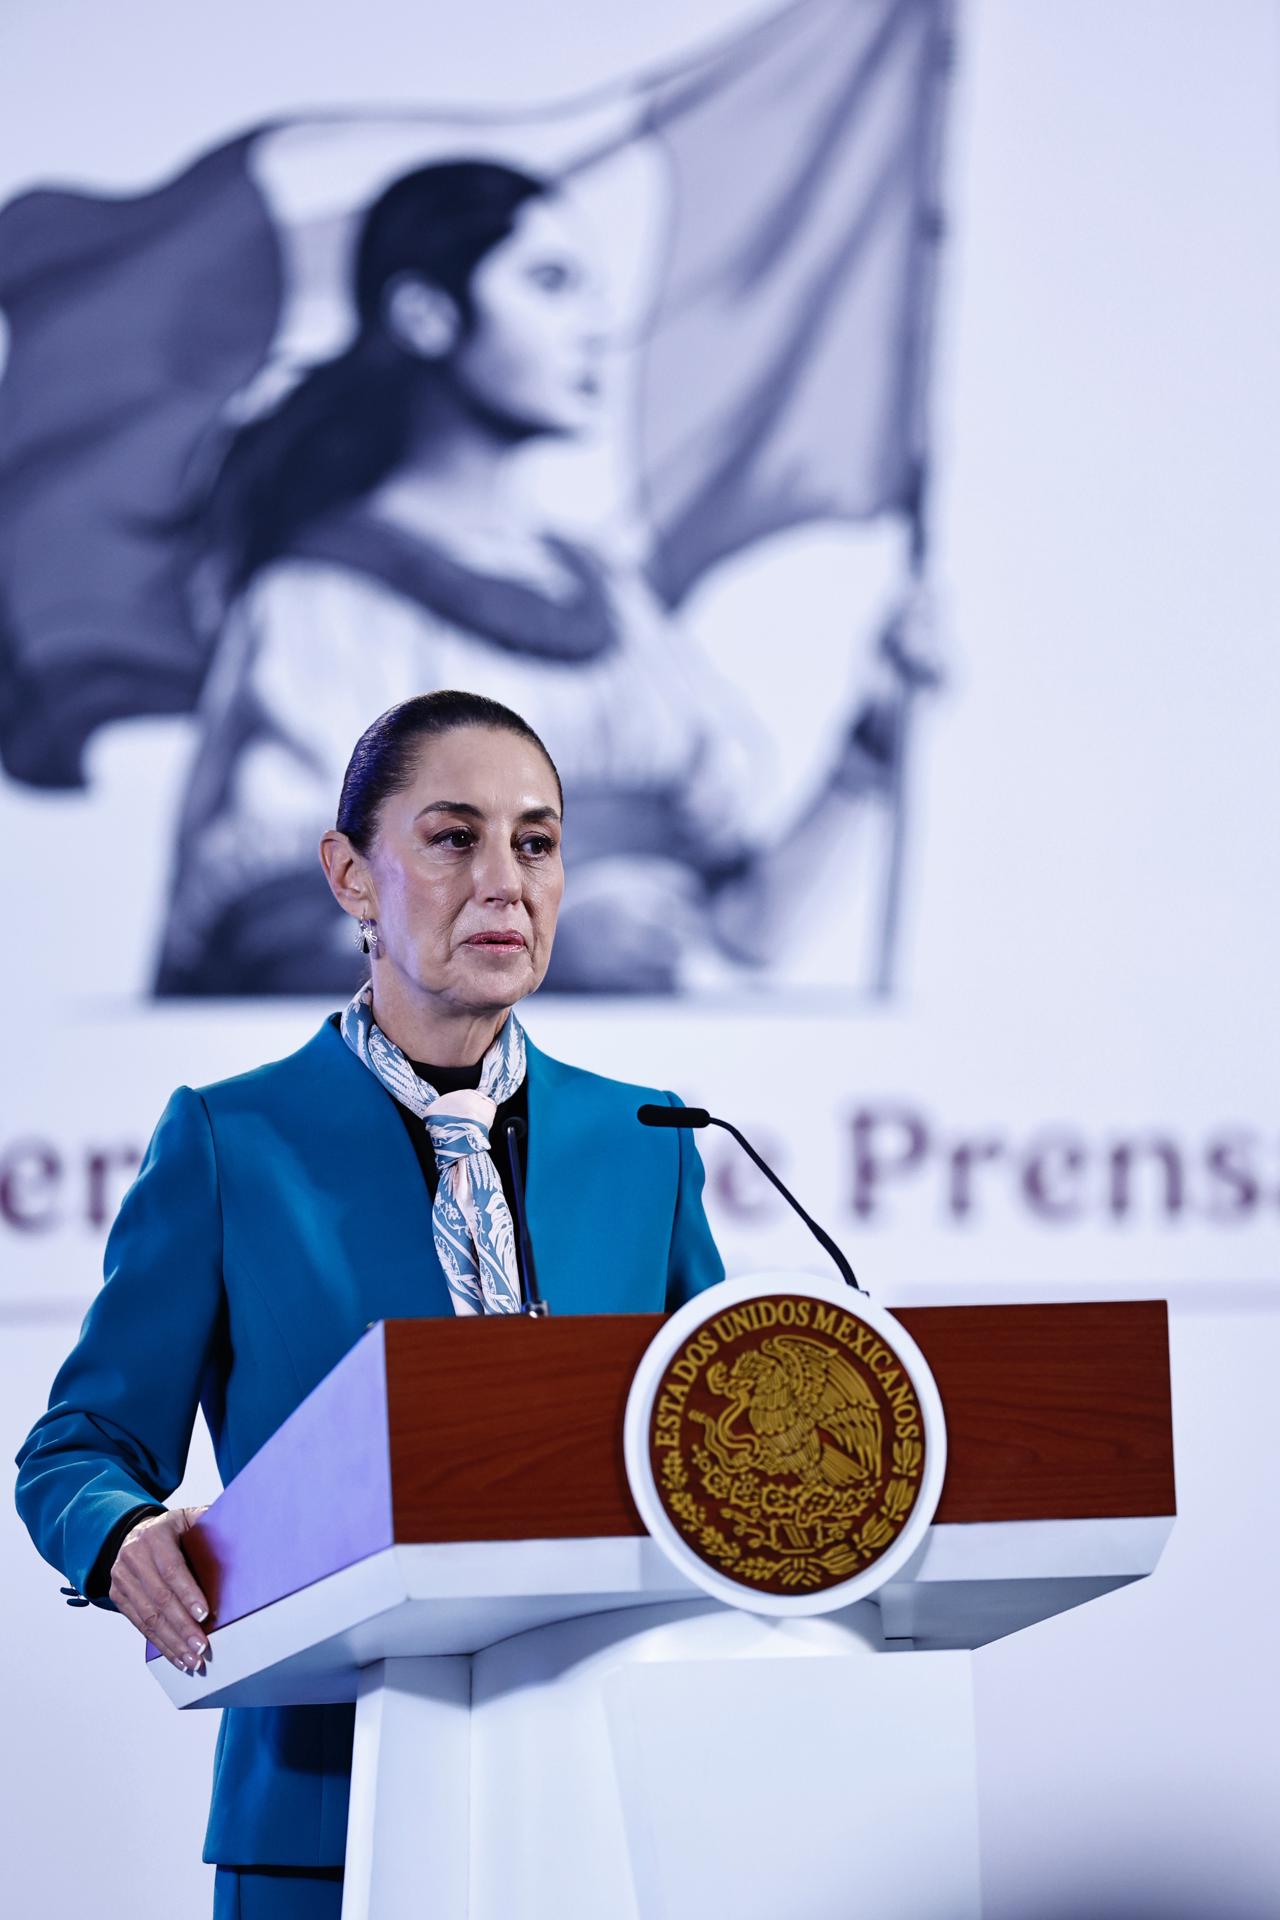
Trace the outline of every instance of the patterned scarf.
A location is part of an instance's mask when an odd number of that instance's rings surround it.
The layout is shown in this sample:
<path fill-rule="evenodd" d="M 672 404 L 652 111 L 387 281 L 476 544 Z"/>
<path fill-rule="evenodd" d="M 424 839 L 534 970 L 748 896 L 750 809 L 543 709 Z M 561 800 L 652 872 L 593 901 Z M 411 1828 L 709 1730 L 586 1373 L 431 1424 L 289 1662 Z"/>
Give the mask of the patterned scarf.
<path fill-rule="evenodd" d="M 520 1312 L 521 1294 L 513 1221 L 490 1150 L 490 1131 L 498 1105 L 510 1098 L 524 1081 L 526 1070 L 525 1035 L 512 1013 L 483 1057 L 479 1087 L 439 1096 L 373 1021 L 372 985 L 366 982 L 345 1009 L 341 1021 L 342 1038 L 362 1062 L 400 1103 L 425 1122 L 440 1173 L 431 1219 L 436 1249 L 457 1315 Z"/>

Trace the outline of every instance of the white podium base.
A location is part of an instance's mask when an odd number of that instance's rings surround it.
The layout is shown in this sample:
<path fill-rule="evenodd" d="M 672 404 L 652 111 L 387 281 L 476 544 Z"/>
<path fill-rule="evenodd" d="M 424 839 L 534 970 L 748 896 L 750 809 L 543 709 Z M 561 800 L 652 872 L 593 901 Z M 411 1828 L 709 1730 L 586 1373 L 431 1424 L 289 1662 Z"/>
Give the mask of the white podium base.
<path fill-rule="evenodd" d="M 872 1602 L 831 1618 L 778 1623 L 695 1600 L 592 1616 L 534 1629 L 466 1657 L 388 1660 L 366 1670 L 358 1710 L 343 1920 L 708 1920 L 977 1920 L 980 1910 L 974 1732 L 969 1653 L 887 1650 Z"/>

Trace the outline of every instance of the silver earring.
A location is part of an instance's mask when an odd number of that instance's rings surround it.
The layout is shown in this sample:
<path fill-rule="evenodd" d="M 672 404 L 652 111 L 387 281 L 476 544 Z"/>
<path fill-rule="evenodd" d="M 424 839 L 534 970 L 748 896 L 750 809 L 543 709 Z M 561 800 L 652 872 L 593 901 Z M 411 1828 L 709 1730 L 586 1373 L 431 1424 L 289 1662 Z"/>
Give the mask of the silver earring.
<path fill-rule="evenodd" d="M 360 918 L 356 943 L 361 952 L 368 955 L 376 951 L 379 937 L 376 922 L 365 918 Z"/>

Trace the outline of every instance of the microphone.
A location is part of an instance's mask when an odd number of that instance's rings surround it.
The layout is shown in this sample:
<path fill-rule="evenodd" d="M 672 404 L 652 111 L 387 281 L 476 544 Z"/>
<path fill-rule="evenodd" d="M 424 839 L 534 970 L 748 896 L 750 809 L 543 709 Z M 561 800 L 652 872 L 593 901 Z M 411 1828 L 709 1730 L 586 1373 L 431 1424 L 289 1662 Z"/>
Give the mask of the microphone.
<path fill-rule="evenodd" d="M 646 1104 L 637 1109 L 637 1119 L 646 1126 L 677 1128 L 703 1128 L 716 1125 L 731 1134 L 756 1165 L 800 1217 L 833 1260 L 846 1283 L 855 1290 L 865 1294 L 848 1259 L 830 1236 L 810 1215 L 740 1131 L 728 1121 L 712 1115 L 704 1108 Z"/>
<path fill-rule="evenodd" d="M 527 1133 L 526 1123 L 519 1116 L 513 1116 L 504 1121 L 504 1132 L 512 1178 L 513 1211 L 517 1241 L 517 1263 L 520 1274 L 523 1296 L 522 1313 L 529 1317 L 548 1317 L 551 1309 L 539 1290 L 525 1207 L 524 1176 L 519 1143 Z"/>

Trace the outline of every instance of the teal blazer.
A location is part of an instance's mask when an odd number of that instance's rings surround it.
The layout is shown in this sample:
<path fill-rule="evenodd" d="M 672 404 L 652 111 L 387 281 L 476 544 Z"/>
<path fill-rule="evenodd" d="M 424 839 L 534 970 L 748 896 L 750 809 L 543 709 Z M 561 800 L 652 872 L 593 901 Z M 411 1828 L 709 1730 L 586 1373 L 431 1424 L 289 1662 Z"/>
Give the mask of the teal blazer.
<path fill-rule="evenodd" d="M 107 1242 L 104 1285 L 18 1459 L 17 1507 L 40 1552 L 82 1592 L 111 1529 L 132 1508 L 166 1500 L 182 1479 L 197 1405 L 203 1406 L 224 1484 L 232 1478 L 376 1319 L 452 1315 L 450 1296 L 434 1250 L 429 1194 L 403 1122 L 390 1097 L 329 1023 L 289 1058 L 196 1091 L 183 1086 L 170 1100 Z M 635 1106 L 676 1096 L 603 1078 L 556 1061 L 529 1043 L 527 1211 L 542 1286 L 554 1313 L 662 1312 L 724 1276 L 703 1210 L 701 1161 L 688 1133 L 640 1127 Z M 219 1738 L 205 1859 L 229 1865 L 336 1866 L 344 1859 L 353 1708 L 227 1709 Z"/>

